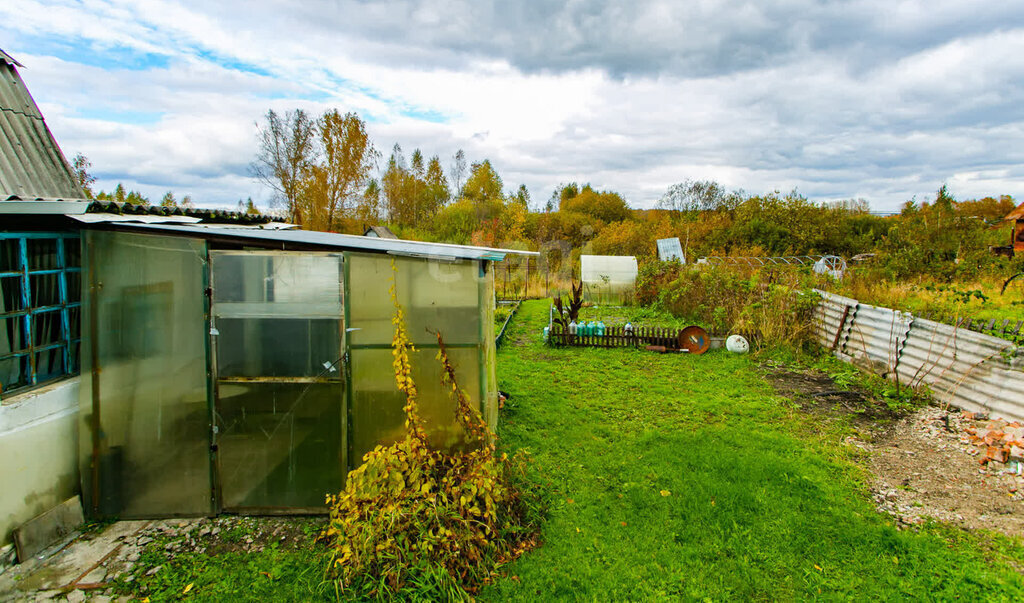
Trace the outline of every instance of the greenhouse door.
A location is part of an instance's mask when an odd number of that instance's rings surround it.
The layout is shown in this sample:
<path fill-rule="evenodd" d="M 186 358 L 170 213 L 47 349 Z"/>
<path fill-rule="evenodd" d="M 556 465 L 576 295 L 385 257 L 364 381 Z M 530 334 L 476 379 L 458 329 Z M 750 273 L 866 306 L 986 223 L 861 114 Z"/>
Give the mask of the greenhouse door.
<path fill-rule="evenodd" d="M 268 251 L 248 252 L 211 252 L 212 274 L 212 340 L 214 348 L 216 381 L 214 419 L 218 503 L 222 509 L 255 513 L 296 513 L 324 511 L 326 494 L 340 491 L 346 473 L 344 336 L 343 259 L 341 254 Z"/>

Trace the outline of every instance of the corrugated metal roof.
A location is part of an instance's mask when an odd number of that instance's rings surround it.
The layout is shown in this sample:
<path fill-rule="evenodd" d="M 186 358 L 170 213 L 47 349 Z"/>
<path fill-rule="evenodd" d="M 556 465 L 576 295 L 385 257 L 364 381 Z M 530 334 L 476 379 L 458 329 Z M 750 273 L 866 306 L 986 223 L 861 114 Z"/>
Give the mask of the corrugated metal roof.
<path fill-rule="evenodd" d="M 0 59 L 8 63 L 8 64 L 12 64 L 19 67 L 23 67 L 23 65 L 14 59 L 8 54 L 1 49 L 0 50 Z"/>
<path fill-rule="evenodd" d="M 359 251 L 437 258 L 452 258 L 478 260 L 500 260 L 509 254 L 532 255 L 536 256 L 540 253 L 512 250 L 393 239 L 387 239 L 313 231 L 293 230 L 280 230 L 204 227 L 157 224 L 119 224 L 117 228 L 126 228 L 191 236 L 198 238 L 232 239 L 240 242 L 251 241 L 265 244 Z"/>
<path fill-rule="evenodd" d="M 0 100 L 0 194 L 36 197 L 65 198 L 80 198 L 84 195 L 76 180 L 59 147 L 46 125 L 42 115 L 27 89 L 17 70 L 18 63 L 0 49 Z"/>
<path fill-rule="evenodd" d="M 159 206 L 102 200 L 46 198 L 11 195 L 4 200 L 0 200 L 0 214 L 15 214 L 36 215 L 55 214 L 78 215 L 82 214 L 114 216 L 107 221 L 126 221 L 116 219 L 120 216 L 159 217 L 177 217 L 179 222 L 196 222 L 200 221 L 217 224 L 239 224 L 248 225 L 268 223 L 272 221 L 272 216 L 220 209 L 186 208 L 178 207 L 170 208 Z M 101 222 L 105 220 L 96 218 L 89 221 Z"/>

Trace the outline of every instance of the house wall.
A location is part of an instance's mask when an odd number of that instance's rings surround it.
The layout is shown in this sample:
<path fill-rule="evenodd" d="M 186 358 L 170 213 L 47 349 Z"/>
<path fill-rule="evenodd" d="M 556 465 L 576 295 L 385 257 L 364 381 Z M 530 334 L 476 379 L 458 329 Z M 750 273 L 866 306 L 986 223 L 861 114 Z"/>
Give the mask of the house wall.
<path fill-rule="evenodd" d="M 79 493 L 79 478 L 77 458 L 78 440 L 79 377 L 74 377 L 15 396 L 5 399 L 0 407 L 0 545 L 10 542 L 13 530 L 28 520 Z"/>

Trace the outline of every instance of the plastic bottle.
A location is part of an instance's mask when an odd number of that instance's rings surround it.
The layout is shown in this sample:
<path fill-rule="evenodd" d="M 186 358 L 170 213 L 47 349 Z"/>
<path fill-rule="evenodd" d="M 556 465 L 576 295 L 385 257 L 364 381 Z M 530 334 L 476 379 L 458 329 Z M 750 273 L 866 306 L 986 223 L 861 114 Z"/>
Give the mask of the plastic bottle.
<path fill-rule="evenodd" d="M 568 331 L 569 335 L 576 335 L 577 333 L 577 325 L 575 321 L 571 321 L 568 326 Z"/>
<path fill-rule="evenodd" d="M 605 336 L 606 327 L 603 321 L 598 321 L 596 328 L 597 330 L 596 335 L 600 337 Z"/>
<path fill-rule="evenodd" d="M 549 339 L 550 331 L 549 327 L 545 326 L 543 329 L 543 341 L 547 342 Z"/>

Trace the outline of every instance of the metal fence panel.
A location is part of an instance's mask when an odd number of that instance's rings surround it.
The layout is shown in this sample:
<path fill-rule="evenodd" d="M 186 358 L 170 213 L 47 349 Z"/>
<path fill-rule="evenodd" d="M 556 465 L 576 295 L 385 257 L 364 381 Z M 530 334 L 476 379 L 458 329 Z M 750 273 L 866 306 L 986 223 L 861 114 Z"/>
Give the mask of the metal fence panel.
<path fill-rule="evenodd" d="M 909 314 L 859 303 L 855 300 L 821 291 L 823 299 L 815 316 L 815 334 L 820 344 L 834 352 L 837 357 L 883 376 L 914 387 L 928 386 L 937 401 L 976 411 L 984 411 L 1010 420 L 1024 420 L 1024 349 L 1006 340 L 933 321 L 916 318 Z"/>

